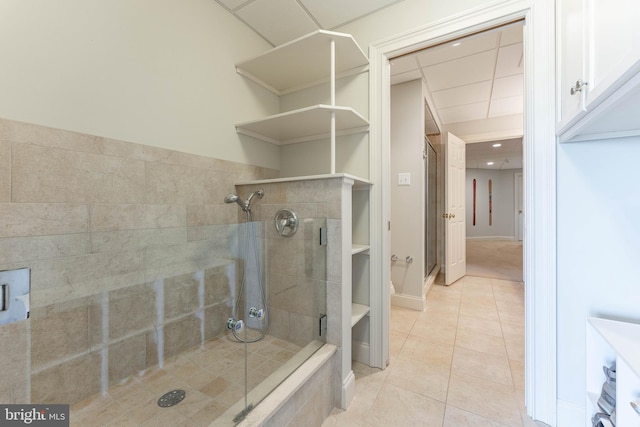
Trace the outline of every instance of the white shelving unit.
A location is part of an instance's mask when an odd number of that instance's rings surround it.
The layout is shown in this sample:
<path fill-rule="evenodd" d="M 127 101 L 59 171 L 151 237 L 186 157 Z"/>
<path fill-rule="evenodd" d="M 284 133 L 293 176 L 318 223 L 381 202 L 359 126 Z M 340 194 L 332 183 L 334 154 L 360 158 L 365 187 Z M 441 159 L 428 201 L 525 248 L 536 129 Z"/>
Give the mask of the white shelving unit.
<path fill-rule="evenodd" d="M 369 306 L 361 305 L 363 304 L 352 303 L 351 325 L 352 327 L 356 325 L 362 318 L 368 314 L 370 310 Z"/>
<path fill-rule="evenodd" d="M 602 368 L 603 364 L 609 366 L 615 363 L 616 367 L 616 399 L 617 427 L 640 427 L 640 416 L 631 407 L 630 402 L 640 400 L 640 324 L 597 318 L 587 318 L 586 351 L 586 384 L 587 388 L 586 403 L 586 418 L 585 425 L 591 427 L 591 416 L 598 411 L 597 401 L 605 378 Z"/>
<path fill-rule="evenodd" d="M 237 72 L 281 97 L 322 84 L 329 84 L 330 104 L 323 103 L 235 124 L 237 132 L 276 145 L 294 144 L 330 138 L 330 169 L 327 174 L 274 179 L 261 182 L 280 182 L 341 177 L 343 181 L 340 197 L 342 228 L 341 233 L 341 273 L 340 340 L 342 348 L 339 370 L 342 382 L 341 407 L 346 408 L 355 394 L 355 377 L 351 368 L 352 358 L 368 364 L 370 357 L 370 344 L 369 319 L 378 313 L 372 313 L 369 306 L 371 289 L 370 276 L 371 265 L 369 257 L 370 214 L 369 203 L 372 181 L 344 173 L 336 173 L 336 137 L 369 131 L 369 122 L 352 107 L 336 105 L 336 80 L 368 70 L 368 58 L 351 35 L 320 30 L 270 50 L 254 58 L 236 64 Z"/>
<path fill-rule="evenodd" d="M 236 64 L 237 72 L 280 96 L 323 83 L 330 82 L 330 105 L 321 104 L 274 115 L 264 118 L 236 124 L 236 132 L 276 144 L 280 145 L 315 140 L 329 136 L 331 142 L 331 174 L 335 173 L 336 136 L 352 133 L 368 131 L 368 121 L 351 107 L 336 105 L 335 89 L 336 79 L 352 74 L 362 72 L 368 65 L 368 58 L 350 35 L 341 33 L 319 30 L 275 48 L 252 59 Z"/>
<path fill-rule="evenodd" d="M 254 58 L 236 64 L 237 72 L 252 80 L 280 96 L 326 82 L 334 75 L 336 79 L 368 69 L 368 59 L 351 35 L 347 34 L 321 30 L 309 34 L 282 45 Z M 329 65 L 332 41 L 335 49 L 335 67 Z"/>
<path fill-rule="evenodd" d="M 296 143 L 330 137 L 329 126 L 332 112 L 335 116 L 335 129 L 336 135 L 363 132 L 368 130 L 368 121 L 352 108 L 326 105 L 317 105 L 283 113 L 256 120 L 240 123 L 236 125 L 237 132 L 263 140 L 274 144 L 281 145 Z"/>

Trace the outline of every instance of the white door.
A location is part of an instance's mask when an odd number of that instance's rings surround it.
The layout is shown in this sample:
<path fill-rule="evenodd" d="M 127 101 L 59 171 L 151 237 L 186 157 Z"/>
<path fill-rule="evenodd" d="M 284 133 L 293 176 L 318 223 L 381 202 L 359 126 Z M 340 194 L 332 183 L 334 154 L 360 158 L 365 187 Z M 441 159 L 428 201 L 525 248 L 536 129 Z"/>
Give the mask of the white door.
<path fill-rule="evenodd" d="M 465 217 L 465 142 L 451 133 L 445 133 L 444 137 L 446 169 L 445 192 L 445 205 L 447 210 L 443 216 L 445 223 L 445 251 L 446 257 L 445 284 L 449 285 L 466 275 L 466 240 Z"/>

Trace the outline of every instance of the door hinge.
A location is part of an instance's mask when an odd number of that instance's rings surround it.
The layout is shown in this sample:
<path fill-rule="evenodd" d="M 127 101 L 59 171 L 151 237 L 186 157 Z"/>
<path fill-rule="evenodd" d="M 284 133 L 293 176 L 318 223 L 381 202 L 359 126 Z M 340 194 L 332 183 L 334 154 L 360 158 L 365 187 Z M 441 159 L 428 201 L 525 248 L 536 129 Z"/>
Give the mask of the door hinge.
<path fill-rule="evenodd" d="M 324 337 L 326 335 L 327 327 L 327 315 L 325 314 L 326 315 L 322 315 L 319 320 L 319 335 L 320 337 Z"/>
<path fill-rule="evenodd" d="M 327 227 L 320 227 L 319 232 L 319 242 L 320 246 L 326 246 L 327 244 L 328 239 L 327 236 Z"/>

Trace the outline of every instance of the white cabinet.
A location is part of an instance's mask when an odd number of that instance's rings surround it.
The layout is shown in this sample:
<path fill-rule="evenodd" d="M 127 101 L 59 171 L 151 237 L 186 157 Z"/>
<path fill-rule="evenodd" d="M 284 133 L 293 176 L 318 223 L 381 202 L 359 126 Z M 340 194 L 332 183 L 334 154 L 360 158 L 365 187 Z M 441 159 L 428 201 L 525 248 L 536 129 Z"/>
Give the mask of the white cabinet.
<path fill-rule="evenodd" d="M 627 0 L 613 0 L 605 2 L 598 0 L 561 0 L 557 3 L 558 11 L 558 39 L 559 101 L 559 113 L 558 132 L 561 141 L 597 139 L 640 133 L 640 125 L 637 119 L 625 113 L 628 109 L 640 106 L 637 99 L 639 79 L 635 78 L 640 70 L 640 32 L 636 29 L 640 21 L 640 6 Z"/>
<path fill-rule="evenodd" d="M 599 412 L 597 403 L 605 377 L 602 369 L 603 365 L 610 366 L 615 363 L 616 367 L 616 399 L 617 427 L 640 427 L 640 415 L 635 412 L 630 403 L 640 401 L 640 324 L 631 323 L 598 318 L 587 318 L 586 348 L 586 385 L 587 389 L 586 404 L 586 416 L 585 425 L 590 427 L 592 414 Z"/>

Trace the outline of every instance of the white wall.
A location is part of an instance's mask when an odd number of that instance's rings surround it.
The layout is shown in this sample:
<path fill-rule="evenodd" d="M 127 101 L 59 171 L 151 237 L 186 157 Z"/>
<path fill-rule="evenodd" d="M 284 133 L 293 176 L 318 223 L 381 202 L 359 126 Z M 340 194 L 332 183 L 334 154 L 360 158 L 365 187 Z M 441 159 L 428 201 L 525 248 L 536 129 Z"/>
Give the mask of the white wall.
<path fill-rule="evenodd" d="M 425 224 L 424 226 L 424 195 L 425 189 L 424 180 L 425 168 L 422 153 L 424 145 L 424 112 L 421 79 L 391 86 L 391 155 L 390 159 L 391 195 L 391 253 L 398 255 L 402 261 L 408 256 L 415 258 L 413 263 L 398 262 L 392 265 L 391 278 L 397 293 L 422 298 Z M 398 186 L 398 173 L 410 173 L 411 186 Z"/>
<path fill-rule="evenodd" d="M 279 168 L 279 147 L 238 136 L 233 123 L 249 120 L 278 112 L 278 97 L 243 78 L 235 72 L 234 63 L 266 51 L 271 46 L 212 0 L 169 1 L 165 0 L 0 0 L 0 117 L 240 162 L 275 168 Z"/>
<path fill-rule="evenodd" d="M 584 407 L 585 387 L 585 316 L 599 316 L 640 322 L 640 275 L 638 267 L 640 254 L 640 189 L 637 170 L 640 157 L 640 137 L 615 140 L 559 144 L 557 151 L 558 191 L 557 281 L 558 351 L 558 399 Z"/>
<path fill-rule="evenodd" d="M 478 169 L 468 168 L 466 172 L 466 232 L 467 238 L 515 238 L 515 230 L 514 175 L 523 170 L 519 169 L 498 170 L 488 169 Z M 492 226 L 489 225 L 489 207 L 488 180 L 492 179 Z M 476 178 L 476 226 L 473 225 L 473 178 Z"/>

